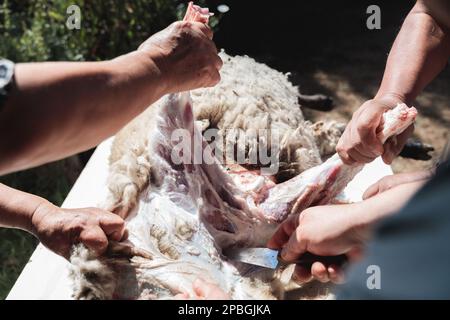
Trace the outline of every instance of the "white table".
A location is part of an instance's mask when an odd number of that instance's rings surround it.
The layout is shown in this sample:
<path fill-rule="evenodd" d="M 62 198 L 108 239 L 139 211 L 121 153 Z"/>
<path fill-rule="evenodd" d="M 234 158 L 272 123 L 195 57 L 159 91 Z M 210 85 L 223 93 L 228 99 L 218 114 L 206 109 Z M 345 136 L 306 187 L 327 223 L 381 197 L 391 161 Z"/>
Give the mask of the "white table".
<path fill-rule="evenodd" d="M 41 244 L 39 244 L 11 290 L 7 298 L 12 300 L 19 299 L 30 299 L 34 300 L 47 299 L 71 299 L 71 285 L 68 275 L 68 267 L 69 263 L 63 258 L 55 254 L 46 248 Z M 62 207 L 67 208 L 76 208 L 97 206 L 106 197 L 106 180 L 108 173 L 108 158 L 112 141 L 112 137 L 100 144 L 94 153 L 63 203 Z"/>
<path fill-rule="evenodd" d="M 62 300 L 71 299 L 71 285 L 68 275 L 68 262 L 39 244 L 6 299 L 16 300 L 29 299 L 34 300 L 47 299 L 60 299 Z M 108 139 L 99 146 L 94 153 L 64 202 L 63 207 L 68 208 L 75 208 L 96 206 L 106 197 L 106 180 L 108 173 L 108 160 L 112 139 Z M 366 166 L 363 171 L 359 173 L 346 189 L 346 193 L 353 201 L 359 201 L 364 190 L 373 183 L 384 176 L 392 174 L 391 168 L 383 163 L 380 158 Z"/>

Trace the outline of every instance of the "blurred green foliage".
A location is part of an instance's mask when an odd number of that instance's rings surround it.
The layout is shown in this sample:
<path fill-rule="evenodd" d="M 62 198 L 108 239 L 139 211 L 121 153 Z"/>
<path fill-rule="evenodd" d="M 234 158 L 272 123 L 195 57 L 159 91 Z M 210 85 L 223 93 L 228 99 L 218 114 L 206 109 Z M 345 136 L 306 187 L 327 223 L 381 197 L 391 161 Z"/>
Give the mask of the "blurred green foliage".
<path fill-rule="evenodd" d="M 61 205 L 70 190 L 76 176 L 81 170 L 81 166 L 76 164 L 75 157 L 68 160 L 60 161 L 37 168 L 0 177 L 0 182 L 14 188 L 28 192 L 45 198 L 57 205 Z M 0 299 L 4 299 L 25 265 L 38 242 L 33 236 L 21 230 L 5 229 L 0 228 Z"/>
<path fill-rule="evenodd" d="M 0 7 L 0 55 L 14 61 L 79 60 L 92 60 L 109 59 L 137 48 L 139 44 L 152 34 L 162 29 L 183 16 L 186 6 L 186 1 L 168 0 L 76 0 L 36 0 L 32 1 L 24 0 L 2 0 Z M 66 27 L 66 22 L 69 15 L 66 11 L 71 4 L 77 4 L 81 10 L 81 28 L 70 30 Z M 217 24 L 217 20 L 212 19 L 212 25 Z M 206 1 L 195 1 L 201 5 Z"/>
<path fill-rule="evenodd" d="M 109 59 L 133 50 L 152 34 L 162 29 L 183 16 L 186 6 L 186 1 L 166 0 L 49 0 L 0 0 L 0 57 L 4 57 L 16 62 L 43 61 L 88 61 Z M 75 166 L 69 161 L 63 160 L 53 164 L 0 178 L 0 182 L 12 187 L 41 196 L 58 205 L 62 204 L 76 177 L 83 168 Z M 1 229 L 0 234 L 0 299 L 5 298 L 24 266 L 37 243 L 36 239 L 22 231 Z M 65 26 L 69 15 L 66 10 L 73 3 L 81 8 L 81 28 L 71 30 Z M 212 26 L 217 25 L 218 19 L 211 19 Z M 203 6 L 205 1 L 194 1 Z"/>

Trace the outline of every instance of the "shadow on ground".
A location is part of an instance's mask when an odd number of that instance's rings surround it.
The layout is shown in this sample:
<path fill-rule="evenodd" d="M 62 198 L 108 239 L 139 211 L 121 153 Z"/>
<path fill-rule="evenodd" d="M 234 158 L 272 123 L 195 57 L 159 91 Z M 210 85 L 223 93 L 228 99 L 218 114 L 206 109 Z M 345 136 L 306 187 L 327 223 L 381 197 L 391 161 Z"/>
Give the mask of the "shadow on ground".
<path fill-rule="evenodd" d="M 367 100 L 374 96 L 381 80 L 389 50 L 402 23 L 414 1 L 353 1 L 349 0 L 335 1 L 293 1 L 283 0 L 276 2 L 258 1 L 221 0 L 210 1 L 212 9 L 221 2 L 229 5 L 230 11 L 223 16 L 219 29 L 214 38 L 219 47 L 232 54 L 246 54 L 279 70 L 292 73 L 291 80 L 299 86 L 303 94 L 324 93 L 334 98 L 336 109 L 328 113 L 308 110 L 304 111 L 306 117 L 312 120 L 329 119 L 349 120 L 354 110 Z M 450 72 L 447 68 L 425 91 L 417 100 L 416 105 L 420 113 L 416 126 L 415 136 L 437 148 L 431 161 L 417 161 L 399 158 L 393 163 L 394 171 L 409 171 L 429 167 L 436 160 L 446 141 L 450 124 Z M 366 26 L 366 8 L 373 3 L 381 7 L 381 30 L 368 30 Z"/>

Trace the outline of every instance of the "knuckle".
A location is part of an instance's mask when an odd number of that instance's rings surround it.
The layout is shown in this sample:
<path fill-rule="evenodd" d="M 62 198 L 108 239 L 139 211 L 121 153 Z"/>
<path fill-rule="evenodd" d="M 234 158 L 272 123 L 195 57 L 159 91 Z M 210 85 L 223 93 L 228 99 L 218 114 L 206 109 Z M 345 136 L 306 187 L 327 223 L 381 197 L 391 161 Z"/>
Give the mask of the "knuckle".
<path fill-rule="evenodd" d="M 350 142 L 346 140 L 340 140 L 337 145 L 336 150 L 339 153 L 343 153 L 348 151 L 349 150 Z"/>
<path fill-rule="evenodd" d="M 180 26 L 184 25 L 185 21 L 176 21 L 172 23 L 169 27 L 182 27 Z"/>
<path fill-rule="evenodd" d="M 216 71 L 214 73 L 213 71 L 212 80 L 212 84 L 215 85 L 219 83 L 221 79 L 221 78 L 220 74 Z"/>
<path fill-rule="evenodd" d="M 336 152 L 340 154 L 341 156 L 344 151 L 345 151 L 344 148 L 344 143 L 340 140 L 337 145 L 336 148 Z"/>
<path fill-rule="evenodd" d="M 178 23 L 178 27 L 183 30 L 189 30 L 193 28 L 193 26 L 192 22 L 188 21 L 178 21 L 180 22 L 176 22 L 174 23 Z"/>
<path fill-rule="evenodd" d="M 365 144 L 361 141 L 363 140 L 358 140 L 354 142 L 352 146 L 352 149 L 364 150 L 365 148 Z"/>
<path fill-rule="evenodd" d="M 370 120 L 366 119 L 361 119 L 363 120 L 360 120 L 356 128 L 357 132 L 361 135 L 365 136 L 365 135 L 369 134 L 372 127 L 372 123 Z"/>
<path fill-rule="evenodd" d="M 118 228 L 123 228 L 125 224 L 124 220 L 119 217 L 116 218 L 118 219 L 114 219 L 112 223 L 114 225 Z"/>
<path fill-rule="evenodd" d="M 168 29 L 172 32 L 178 33 L 179 32 L 185 28 L 185 22 L 183 21 L 178 21 L 171 24 Z"/>

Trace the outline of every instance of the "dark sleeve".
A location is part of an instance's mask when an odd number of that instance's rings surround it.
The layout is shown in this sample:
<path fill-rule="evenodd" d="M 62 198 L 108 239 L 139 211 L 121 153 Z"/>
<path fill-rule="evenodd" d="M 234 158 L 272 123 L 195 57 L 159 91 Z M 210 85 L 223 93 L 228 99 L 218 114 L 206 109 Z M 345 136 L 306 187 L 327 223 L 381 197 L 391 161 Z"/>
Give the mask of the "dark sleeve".
<path fill-rule="evenodd" d="M 368 247 L 367 255 L 362 262 L 350 268 L 347 279 L 347 283 L 340 288 L 337 293 L 338 299 L 450 299 L 450 168 L 447 162 L 439 168 L 434 178 L 424 186 L 400 212 L 382 222 L 376 230 L 375 237 Z M 379 276 L 379 280 L 373 277 Z"/>
<path fill-rule="evenodd" d="M 13 84 L 14 78 L 14 63 L 8 60 L 4 59 L 0 59 L 0 112 L 7 98 L 9 92 Z"/>

